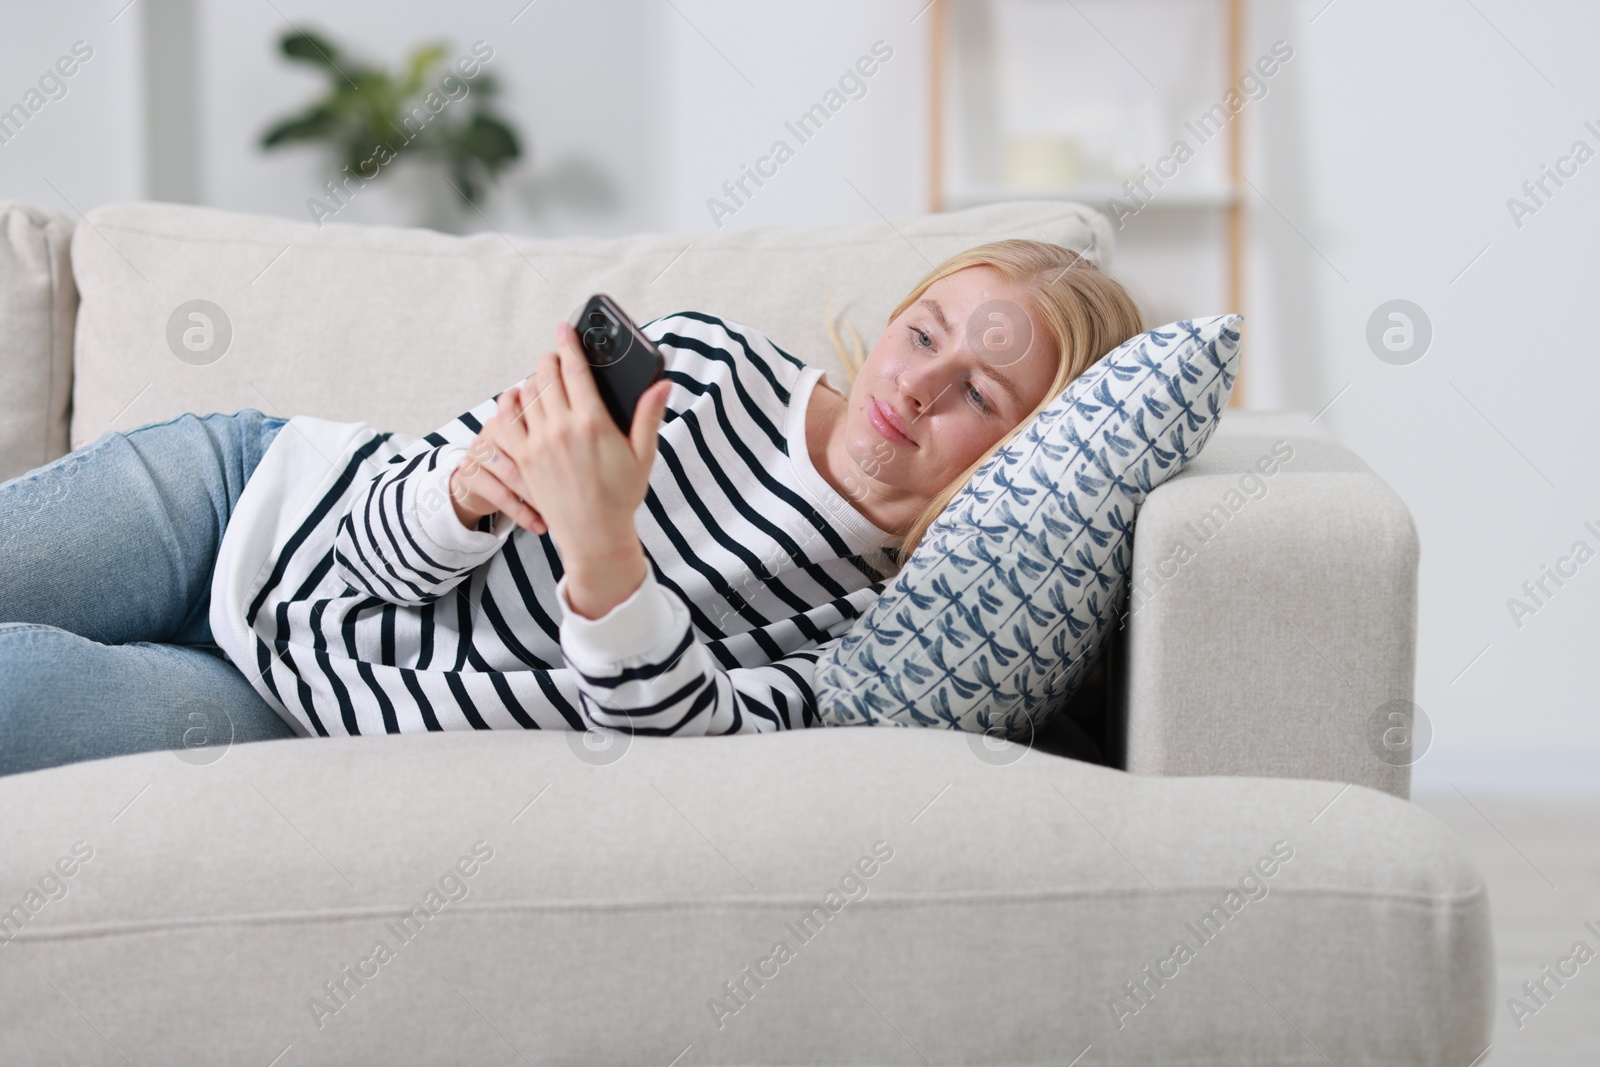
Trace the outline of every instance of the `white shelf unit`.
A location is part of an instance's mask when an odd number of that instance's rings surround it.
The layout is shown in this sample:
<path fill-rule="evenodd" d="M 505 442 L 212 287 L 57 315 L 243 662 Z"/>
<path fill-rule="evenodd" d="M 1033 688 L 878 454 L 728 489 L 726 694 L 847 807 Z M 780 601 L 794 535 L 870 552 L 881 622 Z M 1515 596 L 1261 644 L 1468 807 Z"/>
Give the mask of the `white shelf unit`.
<path fill-rule="evenodd" d="M 928 202 L 930 211 L 944 211 L 1015 199 L 1057 199 L 1089 204 L 1116 221 L 1117 202 L 1158 218 L 1190 213 L 1198 217 L 1219 217 L 1224 300 L 1229 309 L 1244 311 L 1247 191 L 1241 121 L 1230 121 L 1222 135 L 1223 159 L 1213 162 L 1214 175 L 1185 175 L 1136 202 L 1104 166 L 1083 181 L 1053 184 L 1008 183 L 1004 174 L 1007 145 L 1002 143 L 1006 123 L 1001 100 L 1001 80 L 1015 75 L 1014 63 L 1051 62 L 1055 42 L 1032 41 L 1002 57 L 995 27 L 997 8 L 1003 5 L 1058 5 L 1076 15 L 1076 26 L 1088 39 L 1099 35 L 1135 71 L 1138 66 L 1090 18 L 1075 0 L 940 0 L 927 9 L 929 44 L 928 114 L 929 118 Z M 1189 0 L 1191 7 L 1203 2 L 1218 40 L 1223 78 L 1215 92 L 1227 92 L 1229 79 L 1245 70 L 1246 0 Z M 1163 126 L 1146 115 L 1112 115 L 1112 124 Z M 1078 101 L 1058 98 L 1040 102 L 1058 113 L 1071 113 Z M 1230 402 L 1235 407 L 1245 403 L 1245 375 L 1242 369 Z M 1143 8 L 1157 13 L 1163 0 L 1140 0 Z M 1104 102 L 1084 101 L 1084 107 L 1104 109 Z M 1139 76 L 1155 90 L 1154 81 L 1140 69 Z M 1161 34 L 1162 26 L 1150 25 L 1149 34 Z M 1156 70 L 1166 80 L 1169 69 Z M 1123 172 L 1133 170 L 1124 159 Z"/>

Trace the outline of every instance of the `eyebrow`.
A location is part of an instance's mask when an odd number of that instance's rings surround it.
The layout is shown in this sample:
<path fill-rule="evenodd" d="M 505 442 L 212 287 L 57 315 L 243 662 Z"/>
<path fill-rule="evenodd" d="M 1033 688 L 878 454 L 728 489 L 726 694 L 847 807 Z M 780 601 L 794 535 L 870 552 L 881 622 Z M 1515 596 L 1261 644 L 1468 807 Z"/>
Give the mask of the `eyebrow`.
<path fill-rule="evenodd" d="M 1000 389 L 1008 395 L 1014 404 L 1021 406 L 1022 402 L 1016 386 L 1007 376 L 1000 374 L 994 367 L 987 368 L 988 376 L 992 378 Z M 938 302 L 930 297 L 919 299 L 918 305 L 927 308 L 943 332 L 947 335 L 951 334 L 951 329 Z"/>
<path fill-rule="evenodd" d="M 918 301 L 919 306 L 926 307 L 930 312 L 944 333 L 949 334 L 951 330 L 940 305 L 933 298 L 924 298 Z"/>

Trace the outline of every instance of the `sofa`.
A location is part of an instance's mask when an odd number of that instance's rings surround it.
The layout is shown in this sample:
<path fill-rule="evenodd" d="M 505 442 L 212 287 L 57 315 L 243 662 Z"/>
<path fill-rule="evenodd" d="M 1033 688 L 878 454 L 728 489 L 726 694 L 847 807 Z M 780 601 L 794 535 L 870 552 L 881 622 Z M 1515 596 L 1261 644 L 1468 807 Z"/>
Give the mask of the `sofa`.
<path fill-rule="evenodd" d="M 530 1062 L 539 1064 L 1456 1065 L 1491 1062 L 1492 937 L 1485 886 L 1455 838 L 1408 799 L 1418 542 L 1407 508 L 1370 468 L 1302 413 L 1229 410 L 1199 458 L 1148 495 L 1137 516 L 1130 600 L 1087 685 L 1027 744 L 931 728 L 825 728 L 749 737 L 656 738 L 607 733 L 454 733 L 185 746 L 68 765 L 0 779 L 0 1063 L 357 1064 Z M 99 437 L 192 410 L 319 415 L 421 436 L 529 371 L 562 321 L 592 292 L 609 292 L 639 321 L 689 307 L 751 325 L 847 386 L 828 334 L 830 316 L 872 343 L 900 295 L 948 253 L 1003 236 L 1058 241 L 1114 270 L 1114 231 L 1087 206 L 1023 200 L 948 213 L 837 227 L 552 239 L 307 223 L 147 201 L 101 205 L 79 220 L 24 203 L 0 203 L 0 481 Z M 200 352 L 171 343 L 197 306 L 213 328 Z"/>

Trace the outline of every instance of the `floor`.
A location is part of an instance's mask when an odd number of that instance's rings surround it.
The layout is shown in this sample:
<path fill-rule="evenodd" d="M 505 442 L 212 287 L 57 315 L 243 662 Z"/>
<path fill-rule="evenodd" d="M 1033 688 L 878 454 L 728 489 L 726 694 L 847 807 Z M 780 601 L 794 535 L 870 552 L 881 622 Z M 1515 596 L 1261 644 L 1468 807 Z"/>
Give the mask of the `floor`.
<path fill-rule="evenodd" d="M 1600 794 L 1576 794 L 1564 799 L 1539 799 L 1452 790 L 1414 795 L 1415 802 L 1441 819 L 1462 841 L 1488 883 L 1493 920 L 1499 981 L 1492 1049 L 1477 1067 L 1597 1067 L 1600 1063 L 1600 937 L 1584 927 L 1587 922 L 1600 931 Z M 1596 954 L 1592 961 L 1563 965 L 1578 972 L 1560 987 L 1546 979 L 1547 988 L 1556 990 L 1541 1007 L 1522 992 L 1522 983 L 1540 978 L 1542 968 L 1570 955 L 1580 939 Z M 1515 1018 L 1506 1000 L 1515 996 L 1537 1011 Z"/>

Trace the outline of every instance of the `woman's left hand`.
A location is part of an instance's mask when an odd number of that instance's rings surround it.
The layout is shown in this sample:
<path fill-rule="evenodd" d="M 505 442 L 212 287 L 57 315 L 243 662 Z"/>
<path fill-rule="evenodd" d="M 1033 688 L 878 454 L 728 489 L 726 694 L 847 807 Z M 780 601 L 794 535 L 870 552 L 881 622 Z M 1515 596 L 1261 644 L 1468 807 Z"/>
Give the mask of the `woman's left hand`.
<path fill-rule="evenodd" d="M 515 462 L 528 491 L 528 502 L 540 516 L 561 553 L 570 604 L 584 617 L 598 618 L 635 591 L 648 571 L 633 517 L 645 497 L 671 382 L 662 379 L 647 389 L 638 402 L 628 436 L 620 431 L 602 400 L 573 326 L 564 322 L 558 326 L 558 350 L 544 353 L 535 373 L 513 389 L 513 418 L 484 424 L 496 447 Z"/>

